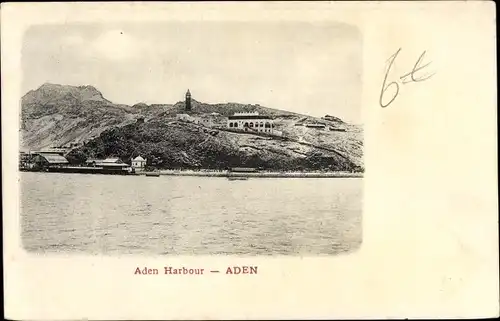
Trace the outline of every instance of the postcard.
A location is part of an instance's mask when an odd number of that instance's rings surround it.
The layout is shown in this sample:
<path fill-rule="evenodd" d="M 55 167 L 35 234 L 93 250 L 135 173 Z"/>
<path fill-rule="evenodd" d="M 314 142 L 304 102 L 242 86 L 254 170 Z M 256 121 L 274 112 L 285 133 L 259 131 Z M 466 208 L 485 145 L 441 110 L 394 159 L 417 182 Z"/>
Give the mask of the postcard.
<path fill-rule="evenodd" d="M 496 317 L 499 311 L 495 3 L 483 1 L 411 2 L 311 2 L 183 2 L 5 3 L 1 7 L 2 117 L 2 171 L 6 317 L 11 319 L 54 320 L 281 319 L 449 318 Z"/>

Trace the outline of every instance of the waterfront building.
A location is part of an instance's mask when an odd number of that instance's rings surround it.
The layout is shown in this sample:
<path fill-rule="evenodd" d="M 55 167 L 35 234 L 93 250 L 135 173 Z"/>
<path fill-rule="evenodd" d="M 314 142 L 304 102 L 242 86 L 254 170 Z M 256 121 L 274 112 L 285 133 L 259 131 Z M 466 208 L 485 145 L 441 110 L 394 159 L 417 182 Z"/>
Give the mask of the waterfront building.
<path fill-rule="evenodd" d="M 131 161 L 132 167 L 135 170 L 142 170 L 145 168 L 146 164 L 147 161 L 139 155 Z"/>
<path fill-rule="evenodd" d="M 234 115 L 228 117 L 227 124 L 227 128 L 245 131 L 261 132 L 273 134 L 274 124 L 272 118 L 266 115 L 261 115 L 257 112 L 247 112 L 245 113 L 234 113 Z"/>
<path fill-rule="evenodd" d="M 86 165 L 89 166 L 95 167 L 114 168 L 122 168 L 129 167 L 129 165 L 125 163 L 124 163 L 118 158 L 107 158 L 105 159 L 89 159 L 86 161 Z"/>
<path fill-rule="evenodd" d="M 65 157 L 55 153 L 37 153 L 34 157 L 32 161 L 35 167 L 41 168 L 54 167 L 59 167 L 66 166 L 70 163 L 68 161 Z"/>

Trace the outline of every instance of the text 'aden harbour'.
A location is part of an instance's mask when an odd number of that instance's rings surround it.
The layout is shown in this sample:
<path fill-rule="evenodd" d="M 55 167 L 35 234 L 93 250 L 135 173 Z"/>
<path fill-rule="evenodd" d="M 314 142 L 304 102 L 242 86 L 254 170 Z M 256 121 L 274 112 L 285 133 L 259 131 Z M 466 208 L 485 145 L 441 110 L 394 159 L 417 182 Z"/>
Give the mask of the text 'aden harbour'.
<path fill-rule="evenodd" d="M 151 255 L 328 255 L 351 252 L 359 247 L 362 239 L 361 222 L 363 180 L 359 178 L 309 179 L 253 178 L 243 181 L 231 181 L 217 177 L 194 177 L 164 176 L 152 179 L 145 176 L 121 176 L 64 174 L 29 172 L 20 172 L 22 245 L 28 252 L 43 253 L 68 253 L 116 255 L 128 254 Z"/>

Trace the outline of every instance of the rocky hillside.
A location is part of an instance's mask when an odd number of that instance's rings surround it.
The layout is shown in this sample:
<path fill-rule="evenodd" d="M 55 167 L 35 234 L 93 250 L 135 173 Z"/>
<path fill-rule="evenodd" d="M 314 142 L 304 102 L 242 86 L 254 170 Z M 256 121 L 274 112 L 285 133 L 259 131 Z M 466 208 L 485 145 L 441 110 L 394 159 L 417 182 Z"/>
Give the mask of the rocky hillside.
<path fill-rule="evenodd" d="M 71 143 L 79 143 L 97 137 L 103 131 L 114 126 L 121 126 L 133 122 L 138 115 L 138 110 L 125 105 L 114 104 L 104 98 L 98 90 L 91 86 L 67 86 L 52 84 L 44 84 L 39 89 L 28 92 L 21 100 L 21 147 L 25 149 L 37 149 L 55 145 L 59 146 Z"/>
<path fill-rule="evenodd" d="M 115 156 L 127 161 L 139 154 L 148 159 L 148 165 L 164 168 L 222 168 L 236 166 L 254 166 L 277 169 L 311 169 L 350 170 L 362 168 L 362 130 L 356 126 L 350 125 L 335 117 L 326 120 L 262 106 L 233 103 L 217 104 L 207 104 L 192 100 L 192 115 L 202 117 L 210 113 L 218 113 L 223 118 L 236 112 L 255 111 L 272 117 L 277 130 L 284 134 L 281 138 L 255 134 L 232 132 L 225 129 L 223 119 L 220 128 L 208 128 L 200 125 L 178 121 L 175 117 L 177 113 L 184 113 L 184 103 L 149 105 L 142 103 L 131 106 L 114 104 L 106 99 L 97 89 L 91 86 L 67 86 L 46 84 L 22 97 L 22 147 L 32 149 L 73 144 L 78 145 L 67 155 L 72 163 L 82 163 L 86 158 Z M 338 130 L 321 130 L 295 125 L 308 122 L 322 123 Z M 137 121 L 142 117 L 146 122 Z"/>

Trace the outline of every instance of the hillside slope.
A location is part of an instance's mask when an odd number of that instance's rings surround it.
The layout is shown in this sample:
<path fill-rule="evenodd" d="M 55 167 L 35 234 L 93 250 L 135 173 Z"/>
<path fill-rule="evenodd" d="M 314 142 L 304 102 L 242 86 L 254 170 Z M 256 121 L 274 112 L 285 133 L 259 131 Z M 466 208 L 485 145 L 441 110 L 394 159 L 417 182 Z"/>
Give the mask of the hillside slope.
<path fill-rule="evenodd" d="M 65 145 L 69 143 L 79 143 L 97 137 L 103 131 L 114 126 L 121 126 L 133 122 L 138 115 L 138 110 L 125 105 L 114 104 L 104 98 L 98 90 L 91 86 L 67 86 L 52 84 L 45 84 L 36 90 L 28 92 L 21 100 L 21 147 L 25 149 L 38 149 L 55 145 Z"/>
<path fill-rule="evenodd" d="M 210 129 L 199 125 L 176 121 L 177 113 L 185 113 L 184 103 L 147 105 L 142 103 L 131 106 L 115 104 L 104 98 L 98 90 L 91 86 L 69 86 L 45 84 L 38 89 L 27 93 L 22 99 L 21 147 L 35 149 L 73 144 L 77 145 L 68 156 L 72 162 L 81 162 L 89 157 L 100 157 L 117 156 L 126 161 L 139 154 L 148 158 L 148 163 L 163 168 L 223 168 L 233 166 L 257 166 L 279 169 L 314 169 L 347 170 L 363 167 L 362 156 L 362 131 L 359 127 L 348 124 L 333 116 L 330 121 L 286 111 L 269 108 L 263 106 L 233 103 L 208 104 L 192 100 L 192 110 L 189 114 L 201 116 L 214 112 L 226 117 L 236 112 L 257 112 L 273 117 L 276 130 L 283 132 L 283 138 L 231 132 L 224 129 L 224 123 L 217 129 Z M 294 125 L 309 122 L 321 123 L 342 131 L 321 130 Z M 144 117 L 145 123 L 136 121 Z"/>
<path fill-rule="evenodd" d="M 146 123 L 137 123 L 111 129 L 102 133 L 99 138 L 93 140 L 81 147 L 73 150 L 67 157 L 76 164 L 88 158 L 100 158 L 112 155 L 126 161 L 135 156 L 140 155 L 148 159 L 148 164 L 160 168 L 197 168 L 220 169 L 239 166 L 262 167 L 269 169 L 284 170 L 322 169 L 329 170 L 355 170 L 356 164 L 349 155 L 333 150 L 319 148 L 294 141 L 279 139 L 258 135 L 230 132 L 212 129 L 194 124 L 157 119 Z"/>

